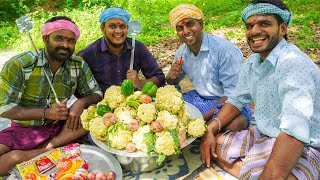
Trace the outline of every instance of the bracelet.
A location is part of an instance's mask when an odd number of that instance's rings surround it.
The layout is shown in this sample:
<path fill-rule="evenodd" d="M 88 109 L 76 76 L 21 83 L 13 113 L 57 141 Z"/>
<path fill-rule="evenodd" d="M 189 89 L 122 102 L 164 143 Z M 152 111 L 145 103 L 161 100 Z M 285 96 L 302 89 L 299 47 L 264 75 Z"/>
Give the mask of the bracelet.
<path fill-rule="evenodd" d="M 46 113 L 45 112 L 46 108 L 43 108 L 44 112 L 43 110 L 44 118 L 42 119 L 46 119 Z"/>
<path fill-rule="evenodd" d="M 215 120 L 218 122 L 218 129 L 217 133 L 219 133 L 221 129 L 221 120 L 219 118 L 216 117 L 212 119 Z"/>

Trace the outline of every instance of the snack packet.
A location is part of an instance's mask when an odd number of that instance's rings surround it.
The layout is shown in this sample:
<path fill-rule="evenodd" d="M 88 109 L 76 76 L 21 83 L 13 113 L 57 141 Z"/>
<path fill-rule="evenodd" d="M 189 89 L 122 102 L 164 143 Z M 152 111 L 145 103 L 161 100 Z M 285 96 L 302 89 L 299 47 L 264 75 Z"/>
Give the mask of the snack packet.
<path fill-rule="evenodd" d="M 37 178 L 35 177 L 40 174 L 39 173 L 39 172 L 36 166 L 36 165 L 35 161 L 31 160 L 24 162 L 17 165 L 16 165 L 20 174 L 20 176 L 24 179 L 32 180 Z"/>
<path fill-rule="evenodd" d="M 75 160 L 66 158 L 62 158 L 57 164 L 56 166 L 56 170 L 54 176 L 54 178 L 58 180 L 61 179 L 69 179 L 70 177 L 72 180 L 75 173 L 84 162 L 85 161 L 81 159 Z"/>
<path fill-rule="evenodd" d="M 74 144 L 70 144 L 63 147 L 61 147 L 62 155 L 63 157 L 76 160 L 77 159 L 82 159 L 81 156 L 80 148 L 80 144 L 78 143 L 72 143 Z"/>
<path fill-rule="evenodd" d="M 55 167 L 54 161 L 53 163 L 47 156 L 42 156 L 44 157 L 41 157 L 35 160 L 35 162 L 36 166 L 38 170 L 42 175 L 45 171 L 46 172 L 52 168 Z"/>
<path fill-rule="evenodd" d="M 62 158 L 63 154 L 61 149 L 60 148 L 56 148 L 48 154 L 46 156 L 55 164 L 57 164 L 60 159 Z"/>

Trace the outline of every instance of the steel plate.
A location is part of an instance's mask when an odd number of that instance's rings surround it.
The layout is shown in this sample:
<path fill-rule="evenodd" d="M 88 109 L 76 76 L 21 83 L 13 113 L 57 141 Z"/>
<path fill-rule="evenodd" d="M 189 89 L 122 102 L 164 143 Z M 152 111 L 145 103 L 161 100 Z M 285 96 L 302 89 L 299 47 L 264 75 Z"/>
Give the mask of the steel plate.
<path fill-rule="evenodd" d="M 122 173 L 122 169 L 119 163 L 115 157 L 111 154 L 98 147 L 89 145 L 85 145 L 81 144 L 80 147 L 81 155 L 83 160 L 84 159 L 89 165 L 89 171 L 94 170 L 100 170 L 104 172 L 107 172 L 111 170 L 115 172 L 116 174 L 116 180 L 121 180 L 123 176 Z M 45 155 L 51 152 L 52 151 L 48 151 L 35 157 L 35 158 L 32 159 L 36 159 Z M 56 168 L 53 168 L 45 173 L 45 174 L 49 174 L 54 172 Z M 16 178 L 14 177 L 16 176 L 12 175 L 7 178 L 9 179 Z"/>

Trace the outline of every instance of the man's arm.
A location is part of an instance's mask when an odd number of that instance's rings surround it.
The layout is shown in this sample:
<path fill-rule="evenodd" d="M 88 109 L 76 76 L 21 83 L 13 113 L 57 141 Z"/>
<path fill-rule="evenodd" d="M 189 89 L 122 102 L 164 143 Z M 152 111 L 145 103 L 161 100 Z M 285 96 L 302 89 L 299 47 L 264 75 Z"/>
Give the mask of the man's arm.
<path fill-rule="evenodd" d="M 219 131 L 219 127 L 221 128 L 225 126 L 231 122 L 231 120 L 232 120 L 240 114 L 240 112 L 238 108 L 229 103 L 226 103 L 222 108 L 217 115 L 217 117 L 219 120 L 219 122 L 216 120 L 210 122 L 207 128 L 207 130 L 204 136 L 202 137 L 200 146 L 200 150 L 201 158 L 202 162 L 207 164 L 208 168 L 210 165 L 211 155 L 215 157 L 217 157 L 216 152 L 216 145 L 215 136 Z M 219 124 L 220 121 L 220 126 Z"/>
<path fill-rule="evenodd" d="M 220 98 L 215 104 L 208 112 L 204 114 L 204 119 L 205 121 L 209 121 L 213 116 L 214 112 L 216 108 L 219 104 L 226 103 L 224 102 L 228 99 L 226 98 L 228 97 L 224 96 Z"/>
<path fill-rule="evenodd" d="M 80 120 L 80 116 L 82 113 L 84 109 L 93 104 L 97 104 L 98 102 L 102 100 L 102 96 L 96 93 L 94 93 L 76 100 L 72 105 L 70 108 L 70 110 L 67 122 L 66 123 L 66 128 L 69 130 L 75 130 L 79 127 L 81 126 Z"/>
<path fill-rule="evenodd" d="M 177 85 L 179 82 L 179 76 L 182 69 L 182 62 L 176 61 L 172 64 L 172 65 L 169 71 L 169 73 L 166 78 L 166 80 L 168 84 Z"/>
<path fill-rule="evenodd" d="M 304 146 L 304 144 L 300 141 L 293 137 L 283 132 L 281 132 L 276 139 L 276 141 L 269 159 L 259 179 L 263 180 L 264 179 L 287 179 L 293 168 L 297 163 L 303 152 Z"/>
<path fill-rule="evenodd" d="M 62 120 L 66 120 L 68 116 L 67 102 L 67 98 L 60 103 L 56 104 L 54 104 L 49 108 L 29 108 L 19 105 L 16 106 L 1 114 L 0 117 L 2 117 L 17 120 L 30 120 L 41 119 Z"/>
<path fill-rule="evenodd" d="M 146 82 L 151 81 L 159 87 L 163 85 L 164 83 L 158 80 L 159 79 L 155 76 L 152 77 L 148 79 L 139 79 L 138 74 L 136 70 L 128 70 L 127 73 L 127 79 L 128 79 L 132 81 L 135 88 L 142 88 Z"/>

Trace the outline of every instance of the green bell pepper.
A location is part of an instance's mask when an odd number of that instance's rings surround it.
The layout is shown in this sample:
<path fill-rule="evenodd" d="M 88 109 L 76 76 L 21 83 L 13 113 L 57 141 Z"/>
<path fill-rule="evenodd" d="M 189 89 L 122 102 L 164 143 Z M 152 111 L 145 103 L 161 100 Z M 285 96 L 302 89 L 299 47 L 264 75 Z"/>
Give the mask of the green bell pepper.
<path fill-rule="evenodd" d="M 109 112 L 112 112 L 111 108 L 109 106 L 102 104 L 98 105 L 98 106 L 96 111 L 99 116 L 103 116 L 105 114 Z"/>
<path fill-rule="evenodd" d="M 132 94 L 134 91 L 134 87 L 132 82 L 130 81 L 132 80 L 125 79 L 121 84 L 121 92 L 124 96 L 128 96 Z"/>
<path fill-rule="evenodd" d="M 143 94 L 148 94 L 149 96 L 154 97 L 158 89 L 157 85 L 152 82 L 153 81 L 149 81 L 145 83 L 141 90 Z"/>

